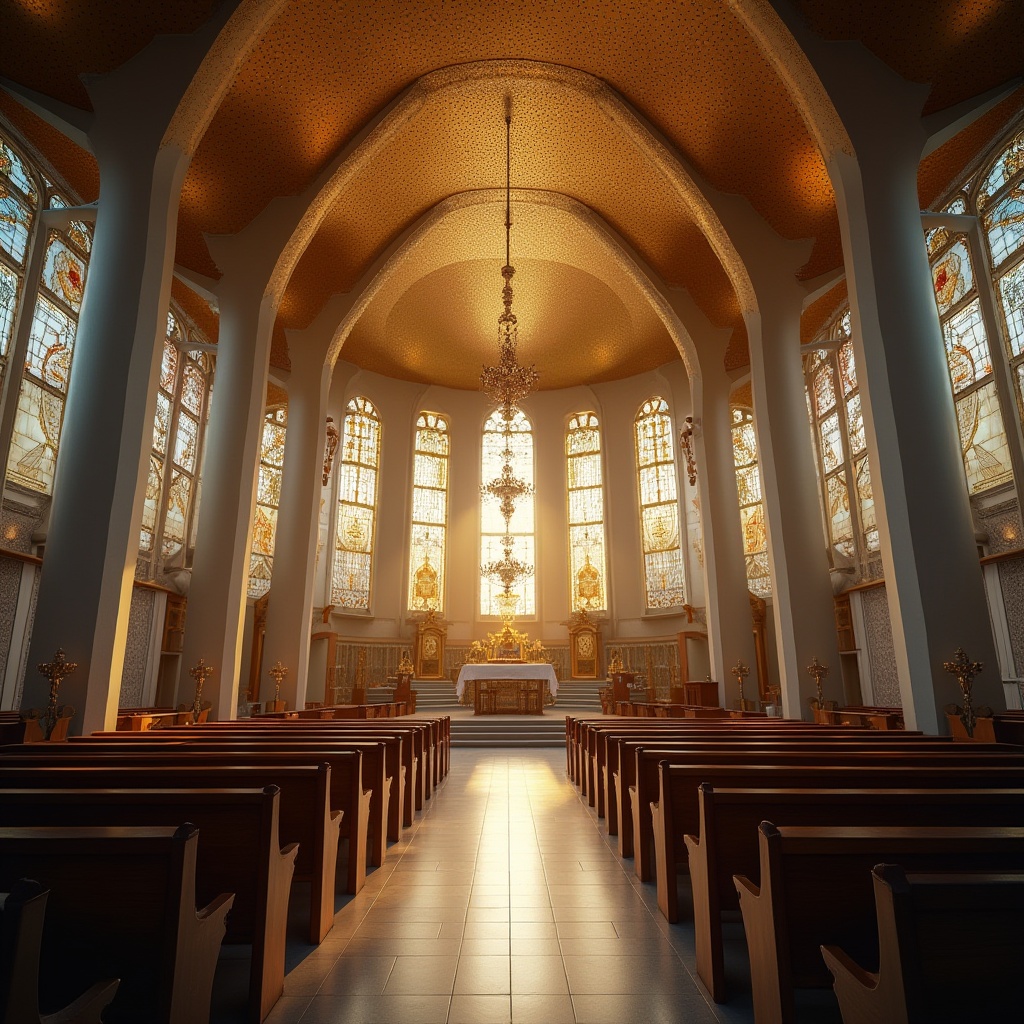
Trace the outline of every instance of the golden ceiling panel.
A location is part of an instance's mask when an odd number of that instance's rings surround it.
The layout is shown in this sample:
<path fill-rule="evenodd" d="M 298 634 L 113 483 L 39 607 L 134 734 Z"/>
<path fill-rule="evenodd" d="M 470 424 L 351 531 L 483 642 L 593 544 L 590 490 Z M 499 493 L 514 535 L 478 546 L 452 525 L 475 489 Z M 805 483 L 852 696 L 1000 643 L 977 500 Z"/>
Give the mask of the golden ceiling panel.
<path fill-rule="evenodd" d="M 688 287 L 715 324 L 735 324 L 739 309 L 729 280 L 674 184 L 634 145 L 625 141 L 622 132 L 593 98 L 539 79 L 484 79 L 457 90 L 428 94 L 416 115 L 390 137 L 372 161 L 355 173 L 297 266 L 289 286 L 280 318 L 291 329 L 306 326 L 333 292 L 350 290 L 391 240 L 448 195 L 501 186 L 504 180 L 504 97 L 511 89 L 514 114 L 512 129 L 512 176 L 516 188 L 545 190 L 574 197 L 600 213 L 667 282 Z M 504 244 L 500 232 L 493 237 L 493 252 L 500 254 Z"/>
<path fill-rule="evenodd" d="M 745 323 L 741 322 L 733 329 L 723 357 L 723 365 L 727 371 L 732 372 L 749 366 L 750 361 L 749 350 L 749 342 Z"/>
<path fill-rule="evenodd" d="M 985 92 L 1024 74 L 1024 21 L 1020 3 L 999 0 L 905 0 L 897 4 L 886 0 L 863 0 L 857 3 L 838 3 L 833 0 L 798 0 L 798 6 L 814 32 L 826 39 L 857 39 L 904 78 L 933 86 L 924 110 L 928 114 Z"/>
<path fill-rule="evenodd" d="M 844 278 L 833 287 L 807 307 L 802 313 L 800 328 L 800 344 L 807 344 L 814 340 L 825 324 L 829 322 L 838 309 L 848 301 L 848 291 L 846 279 Z"/>
<path fill-rule="evenodd" d="M 730 393 L 730 405 L 735 408 L 740 408 L 753 409 L 752 389 L 751 384 L 748 380 Z"/>
<path fill-rule="evenodd" d="M 543 389 L 616 379 L 654 368 L 680 356 L 663 323 L 628 268 L 578 218 L 557 207 L 518 202 L 513 205 L 514 310 L 519 320 L 519 361 L 537 364 Z M 419 240 L 376 291 L 343 345 L 342 359 L 389 376 L 468 389 L 478 388 L 480 368 L 497 357 L 497 317 L 501 310 L 504 209 L 499 200 L 465 206 L 444 217 Z"/>
<path fill-rule="evenodd" d="M 192 32 L 209 19 L 217 4 L 216 0 L 175 0 L 171 3 L 145 2 L 138 0 L 103 0 L 102 4 L 73 0 L 16 0 L 4 4 L 0 19 L 0 63 L 5 77 L 84 110 L 92 107 L 80 77 L 83 73 L 103 74 L 117 68 L 146 46 L 156 35 Z"/>
<path fill-rule="evenodd" d="M 789 238 L 828 236 L 834 221 L 834 198 L 823 163 L 785 89 L 736 18 L 720 3 L 623 4 L 620 0 L 595 0 L 571 5 L 560 0 L 454 0 L 440 12 L 434 0 L 329 3 L 325 0 L 295 0 L 255 49 L 218 112 L 191 165 L 184 191 L 180 255 L 191 263 L 202 258 L 199 232 L 228 233 L 241 229 L 273 196 L 295 194 L 307 186 L 336 150 L 369 122 L 391 99 L 420 76 L 448 65 L 511 57 L 570 66 L 600 77 L 648 117 L 717 189 L 744 194 L 774 227 Z M 452 155 L 446 140 L 433 138 L 434 149 L 418 154 L 424 173 L 442 172 Z M 594 153 L 601 143 L 590 135 L 590 124 L 572 124 L 574 147 Z M 837 255 L 828 238 L 812 255 L 815 273 Z M 546 131 L 569 135 L 570 127 L 548 122 Z M 423 210 L 423 206 L 403 210 L 406 223 Z M 533 179 L 536 187 L 555 187 Z"/>
<path fill-rule="evenodd" d="M 219 336 L 219 316 L 211 308 L 207 301 L 175 276 L 171 283 L 171 296 L 192 320 L 198 329 L 203 333 L 205 340 L 211 343 L 217 343 Z"/>

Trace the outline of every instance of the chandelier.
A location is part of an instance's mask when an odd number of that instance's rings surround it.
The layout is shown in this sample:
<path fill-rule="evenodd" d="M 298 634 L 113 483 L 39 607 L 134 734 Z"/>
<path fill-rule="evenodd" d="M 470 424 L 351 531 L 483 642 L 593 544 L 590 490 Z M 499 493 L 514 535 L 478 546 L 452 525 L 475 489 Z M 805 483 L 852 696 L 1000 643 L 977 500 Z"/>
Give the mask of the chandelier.
<path fill-rule="evenodd" d="M 502 420 L 505 443 L 503 452 L 501 473 L 481 486 L 481 496 L 496 500 L 505 524 L 505 532 L 501 539 L 503 556 L 480 566 L 483 576 L 501 584 L 503 590 L 493 599 L 507 628 L 512 620 L 520 596 L 513 589 L 519 582 L 534 575 L 534 567 L 513 556 L 514 538 L 509 527 L 518 501 L 533 494 L 533 486 L 515 474 L 513 463 L 512 424 L 518 412 L 519 402 L 536 388 L 539 375 L 534 368 L 519 366 L 517 359 L 517 318 L 512 311 L 513 293 L 511 282 L 515 272 L 510 260 L 511 209 L 510 198 L 510 114 L 506 112 L 506 260 L 501 272 L 504 283 L 502 297 L 504 309 L 498 319 L 499 360 L 496 364 L 484 367 L 480 378 L 482 391 L 498 406 Z"/>

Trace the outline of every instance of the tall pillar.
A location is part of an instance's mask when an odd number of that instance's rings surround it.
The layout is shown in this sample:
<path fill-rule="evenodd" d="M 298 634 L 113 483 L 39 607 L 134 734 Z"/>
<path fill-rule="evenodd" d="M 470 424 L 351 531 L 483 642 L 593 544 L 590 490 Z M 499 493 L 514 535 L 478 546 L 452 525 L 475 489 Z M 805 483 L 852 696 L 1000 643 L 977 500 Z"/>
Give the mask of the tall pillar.
<path fill-rule="evenodd" d="M 50 686 L 33 668 L 51 659 L 59 646 L 79 668 L 64 682 L 59 699 L 79 710 L 71 726 L 75 733 L 114 727 L 117 709 L 154 416 L 156 387 L 169 298 L 178 200 L 189 157 L 175 146 L 161 147 L 160 110 L 154 111 L 154 124 L 144 124 L 125 114 L 114 75 L 90 84 L 97 120 L 90 135 L 99 164 L 101 188 L 86 291 L 80 315 L 56 468 L 46 547 L 30 648 L 22 707 L 45 707 Z M 132 89 L 146 87 L 135 75 Z"/>
<path fill-rule="evenodd" d="M 326 346 L 299 343 L 295 335 L 290 336 L 291 372 L 288 381 L 288 415 L 280 498 L 263 657 L 264 670 L 278 661 L 290 670 L 282 685 L 281 695 L 292 708 L 301 708 L 305 699 L 314 591 L 314 573 L 318 535 L 327 406 L 332 370 L 326 360 Z M 261 682 L 261 694 L 273 695 L 266 677 Z"/>
<path fill-rule="evenodd" d="M 182 664 L 186 670 L 203 658 L 215 671 L 204 687 L 204 697 L 212 701 L 212 717 L 223 721 L 235 716 L 253 513 L 275 301 L 264 296 L 257 277 L 255 285 L 238 285 L 239 275 L 221 289 L 218 353 L 206 440 L 195 554 L 189 591 Z"/>
<path fill-rule="evenodd" d="M 779 273 L 775 281 L 758 288 L 759 313 L 747 316 L 756 435 L 767 527 L 773 615 L 775 624 L 784 715 L 791 718 L 808 717 L 807 698 L 816 694 L 816 688 L 805 668 L 814 656 L 831 667 L 833 683 L 825 683 L 826 697 L 837 684 L 840 672 L 833 600 L 821 512 L 818 484 L 808 418 L 800 341 L 800 318 L 804 294 L 792 273 Z M 764 263 L 777 263 L 766 251 Z"/>
<path fill-rule="evenodd" d="M 700 361 L 699 372 L 691 378 L 694 427 L 693 440 L 703 541 L 704 580 L 711 676 L 719 681 L 722 707 L 740 694 L 730 669 L 741 659 L 754 673 L 749 683 L 756 683 L 756 664 L 748 588 L 732 446 L 730 398 L 732 383 L 724 367 L 723 359 L 730 333 L 713 327 L 687 293 L 673 292 L 669 299 L 694 343 Z"/>

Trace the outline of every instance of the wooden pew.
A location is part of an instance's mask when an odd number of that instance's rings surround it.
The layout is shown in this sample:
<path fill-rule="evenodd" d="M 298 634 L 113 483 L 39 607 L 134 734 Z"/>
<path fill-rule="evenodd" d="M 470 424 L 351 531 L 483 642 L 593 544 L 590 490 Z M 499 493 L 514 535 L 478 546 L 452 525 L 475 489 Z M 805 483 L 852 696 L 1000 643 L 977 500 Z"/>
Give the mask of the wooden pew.
<path fill-rule="evenodd" d="M 687 748 L 650 750 L 642 745 L 636 746 L 633 758 L 620 751 L 621 762 L 616 792 L 620 803 L 620 850 L 624 833 L 632 839 L 635 872 L 642 882 L 654 882 L 655 870 L 651 804 L 657 801 L 659 792 L 659 764 L 663 759 L 675 763 L 694 763 L 701 760 L 711 763 L 747 762 L 767 764 L 816 764 L 832 766 L 923 764 L 968 767 L 973 765 L 1024 766 L 1024 752 L 1017 754 L 1005 753 L 999 748 L 977 747 L 964 757 L 965 748 L 943 741 L 906 743 L 897 737 L 888 741 L 883 733 L 883 740 L 865 744 L 856 739 L 831 739 L 824 743 L 792 741 L 788 744 L 751 742 L 738 749 L 715 748 L 713 744 L 693 744 Z M 627 809 L 632 820 L 627 826 L 625 815 Z M 635 779 L 629 784 L 630 773 Z"/>
<path fill-rule="evenodd" d="M 243 765 L 252 765 L 266 770 L 300 766 L 317 767 L 323 763 L 330 767 L 330 805 L 332 810 L 343 812 L 339 829 L 340 840 L 348 840 L 348 849 L 337 872 L 337 889 L 353 894 L 359 892 L 365 884 L 369 811 L 371 792 L 363 787 L 362 752 L 357 750 L 327 752 L 321 751 L 311 754 L 280 751 L 255 752 L 207 752 L 182 746 L 166 749 L 154 745 L 151 749 L 86 748 L 76 745 L 73 749 L 57 758 L 45 759 L 40 756 L 4 754 L 0 759 L 0 773 L 9 768 L 41 767 L 45 765 L 84 768 L 152 767 L 166 769 L 193 767 L 222 768 Z"/>
<path fill-rule="evenodd" d="M 1024 996 L 1021 968 L 1024 957 L 1024 873 L 906 874 L 899 865 L 879 864 L 872 871 L 879 941 L 879 969 L 869 973 L 837 946 L 822 945 L 822 956 L 835 978 L 834 987 L 845 1024 L 873 1024 L 882 1020 L 902 1024 L 957 1024 L 973 1020 L 1008 1021 L 1021 1018 Z"/>
<path fill-rule="evenodd" d="M 252 944 L 247 1020 L 260 1024 L 283 993 L 288 903 L 297 844 L 279 845 L 279 788 L 269 785 L 261 790 L 20 789 L 0 791 L 0 817 L 7 825 L 26 827 L 44 826 L 56 821 L 69 826 L 113 825 L 130 827 L 163 825 L 188 820 L 200 829 L 196 882 L 196 898 L 204 903 L 222 891 L 234 891 L 235 897 L 224 942 Z"/>
<path fill-rule="evenodd" d="M 794 992 L 799 988 L 830 987 L 832 979 L 821 957 L 820 945 L 838 945 L 857 961 L 875 962 L 878 954 L 876 920 L 872 902 L 872 867 L 880 861 L 896 861 L 912 871 L 949 872 L 959 870 L 992 872 L 1015 871 L 1024 861 L 1024 829 L 992 828 L 779 827 L 764 821 L 759 827 L 760 886 L 741 874 L 735 876 L 750 960 L 755 1024 L 781 1024 L 795 1020 Z"/>
<path fill-rule="evenodd" d="M 15 880 L 30 875 L 50 890 L 39 969 L 49 979 L 46 997 L 60 1003 L 72 998 L 97 977 L 120 977 L 118 992 L 103 1016 L 107 1024 L 199 1024 L 209 1021 L 212 986 L 227 915 L 235 897 L 225 892 L 202 910 L 196 911 L 196 865 L 199 831 L 188 823 L 178 827 L 0 828 L 0 890 L 8 890 Z"/>
<path fill-rule="evenodd" d="M 41 987 L 48 987 L 49 978 L 40 979 L 40 954 L 48 890 L 34 880 L 20 879 L 13 883 L 10 892 L 0 894 L 0 1016 L 5 1023 L 16 1024 L 101 1024 L 101 1015 L 116 993 L 119 983 L 118 979 L 97 982 L 86 992 L 62 1009 L 44 1016 L 40 1014 L 39 995 Z"/>
<path fill-rule="evenodd" d="M 1007 826 L 1024 827 L 1024 788 L 979 789 L 970 787 L 971 771 L 962 772 L 954 787 L 905 788 L 891 785 L 888 770 L 870 773 L 872 789 L 861 788 L 862 775 L 854 788 L 833 786 L 828 770 L 819 774 L 821 787 L 812 784 L 803 788 L 762 788 L 756 773 L 750 777 L 751 788 L 717 788 L 705 782 L 698 789 L 699 832 L 684 832 L 675 808 L 672 766 L 663 767 L 661 806 L 655 816 L 658 904 L 668 921 L 680 921 L 677 870 L 688 865 L 691 884 L 698 974 L 716 1001 L 723 1001 L 726 993 L 721 922 L 722 912 L 739 909 L 732 875 L 757 875 L 758 866 L 757 824 L 766 819 L 780 825 L 905 825 Z M 914 776 L 913 770 L 901 772 L 900 779 Z"/>
<path fill-rule="evenodd" d="M 40 766 L 35 762 L 24 768 L 0 767 L 0 803 L 6 790 L 23 788 L 68 789 L 261 789 L 269 785 L 279 788 L 279 841 L 286 846 L 298 845 L 293 877 L 294 882 L 308 882 L 310 887 L 308 907 L 309 943 L 318 946 L 334 925 L 339 828 L 343 811 L 330 808 L 331 766 L 252 766 L 236 765 L 221 767 L 203 765 L 160 767 L 134 764 L 125 766 L 119 760 L 103 759 L 109 766 Z"/>

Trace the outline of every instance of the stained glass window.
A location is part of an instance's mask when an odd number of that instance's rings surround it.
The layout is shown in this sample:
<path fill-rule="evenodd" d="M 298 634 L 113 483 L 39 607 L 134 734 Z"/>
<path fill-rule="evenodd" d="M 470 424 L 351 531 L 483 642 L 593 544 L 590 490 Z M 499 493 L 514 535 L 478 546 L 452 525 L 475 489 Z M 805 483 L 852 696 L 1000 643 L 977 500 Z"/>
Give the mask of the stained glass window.
<path fill-rule="evenodd" d="M 642 404 L 635 418 L 634 431 L 641 524 L 641 535 L 644 558 L 644 575 L 647 610 L 653 610 L 683 606 L 686 600 L 684 563 L 680 535 L 680 518 L 672 425 L 667 402 L 659 397 L 653 397 Z"/>
<path fill-rule="evenodd" d="M 771 596 L 771 585 L 767 546 L 767 531 L 763 505 L 756 436 L 752 415 L 748 409 L 735 408 L 732 412 L 732 441 L 746 570 L 749 590 L 760 598 Z"/>
<path fill-rule="evenodd" d="M 436 413 L 424 412 L 418 415 L 415 432 L 408 604 L 410 610 L 439 610 L 443 607 L 446 564 L 450 438 L 447 418 Z"/>
<path fill-rule="evenodd" d="M 253 523 L 252 543 L 250 552 L 248 594 L 252 598 L 259 598 L 270 589 L 273 562 L 287 421 L 287 409 L 278 408 L 267 411 L 262 430 L 256 500 Z"/>
<path fill-rule="evenodd" d="M 79 311 L 84 293 L 92 229 L 80 223 L 73 223 L 65 229 L 49 231 L 32 319 L 7 469 L 7 482 L 39 494 L 49 495 L 51 491 L 63 420 L 64 404 L 73 356 Z M 9 166 L 17 181 L 25 182 L 24 164 L 20 172 L 15 171 L 5 148 L 0 167 Z M 48 196 L 48 206 L 65 207 L 66 201 L 55 192 Z M 8 200 L 17 200 L 7 180 L 0 188 Z M 4 251 L 5 256 L 25 249 L 14 236 L 14 249 Z"/>
<path fill-rule="evenodd" d="M 332 575 L 332 603 L 341 608 L 370 611 L 372 561 L 374 548 L 378 474 L 382 428 L 380 418 L 373 404 L 363 396 L 350 399 L 346 409 L 341 442 L 336 535 Z"/>
<path fill-rule="evenodd" d="M 851 316 L 847 309 L 839 312 L 817 339 L 823 347 L 812 350 L 805 361 L 810 414 L 814 428 L 826 529 L 830 546 L 844 557 L 868 564 L 876 554 L 879 546 L 868 460 L 868 449 L 851 334 Z M 820 401 L 823 379 L 828 381 L 828 401 Z"/>
<path fill-rule="evenodd" d="M 188 346 L 192 343 L 202 343 L 206 340 L 183 314 L 172 310 L 168 314 L 155 407 L 152 444 L 140 536 L 140 559 L 152 579 L 168 569 L 188 567 L 191 563 L 198 506 L 199 474 L 213 363 L 207 354 Z"/>
<path fill-rule="evenodd" d="M 566 437 L 568 496 L 568 545 L 571 601 L 573 609 L 605 610 L 607 606 L 603 476 L 600 426 L 596 413 L 584 412 L 570 417 Z"/>
<path fill-rule="evenodd" d="M 505 431 L 506 424 L 497 410 L 485 422 L 482 443 L 481 481 L 489 481 L 501 475 L 506 441 L 512 453 L 513 473 L 532 486 L 534 482 L 534 444 L 531 422 L 520 409 Z M 530 566 L 535 566 L 535 504 L 533 494 L 519 498 L 508 526 L 514 539 L 512 556 Z M 490 498 L 482 498 L 480 564 L 500 560 L 504 554 L 501 542 L 505 532 L 505 522 L 499 511 L 497 502 Z M 519 597 L 515 615 L 530 617 L 536 614 L 535 578 L 531 576 L 517 584 Z M 480 597 L 482 615 L 496 615 L 500 612 L 495 599 L 502 589 L 502 584 L 481 574 Z"/>

